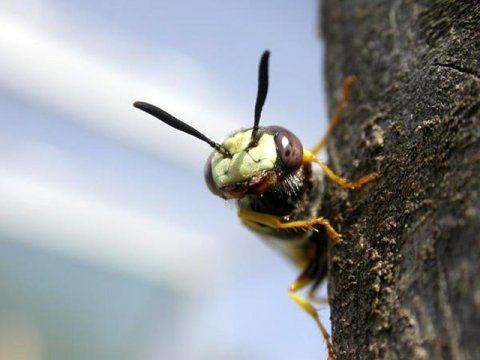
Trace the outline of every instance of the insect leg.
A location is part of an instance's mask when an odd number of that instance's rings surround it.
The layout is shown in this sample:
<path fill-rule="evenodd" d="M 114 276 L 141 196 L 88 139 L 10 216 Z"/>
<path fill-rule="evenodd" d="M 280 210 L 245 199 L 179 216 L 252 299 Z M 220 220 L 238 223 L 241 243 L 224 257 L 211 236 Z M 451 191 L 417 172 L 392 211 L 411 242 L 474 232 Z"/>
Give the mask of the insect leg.
<path fill-rule="evenodd" d="M 314 277 L 314 281 L 309 290 L 307 298 L 311 302 L 324 305 L 329 305 L 328 298 L 319 296 L 316 293 L 316 291 L 327 275 L 327 267 L 319 266 L 315 276 Z M 318 262 L 320 264 L 326 264 L 328 260 L 326 251 L 321 251 L 317 256 L 319 257 Z"/>
<path fill-rule="evenodd" d="M 379 173 L 372 173 L 354 181 L 347 180 L 343 177 L 337 175 L 324 163 L 318 159 L 311 153 L 308 150 L 304 149 L 303 160 L 305 162 L 312 162 L 318 164 L 323 170 L 329 179 L 341 186 L 346 188 L 353 189 L 359 188 L 368 183 L 374 180 L 379 177 Z"/>
<path fill-rule="evenodd" d="M 251 226 L 252 223 L 267 226 L 274 229 L 313 229 L 315 225 L 322 225 L 326 230 L 330 238 L 335 241 L 339 241 L 341 236 L 331 225 L 327 218 L 320 217 L 308 220 L 302 220 L 287 222 L 282 222 L 281 217 L 248 210 L 240 209 L 238 215 L 244 222 Z"/>
<path fill-rule="evenodd" d="M 311 264 L 310 264 L 292 284 L 290 285 L 288 293 L 291 299 L 297 303 L 302 309 L 314 319 L 319 328 L 326 343 L 328 354 L 328 360 L 334 360 L 333 347 L 330 340 L 330 336 L 322 323 L 320 319 L 317 311 L 310 302 L 301 296 L 297 294 L 298 291 L 307 286 L 314 280 L 314 275 L 311 270 L 317 268 Z"/>
<path fill-rule="evenodd" d="M 341 99 L 340 99 L 330 120 L 328 128 L 324 136 L 320 142 L 312 149 L 312 154 L 317 154 L 325 146 L 328 141 L 330 135 L 336 125 L 339 121 L 348 101 L 351 86 L 354 80 L 354 76 L 349 76 L 344 79 L 343 84 L 343 93 Z"/>

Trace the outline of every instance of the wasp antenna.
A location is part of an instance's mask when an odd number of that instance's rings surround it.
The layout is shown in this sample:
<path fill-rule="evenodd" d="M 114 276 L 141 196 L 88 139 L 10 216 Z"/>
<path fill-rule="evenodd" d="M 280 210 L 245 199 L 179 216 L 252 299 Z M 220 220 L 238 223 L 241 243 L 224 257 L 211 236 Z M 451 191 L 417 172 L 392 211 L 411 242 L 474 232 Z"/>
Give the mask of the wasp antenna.
<path fill-rule="evenodd" d="M 168 125 L 178 130 L 188 134 L 197 138 L 207 143 L 217 151 L 223 155 L 231 158 L 232 156 L 229 150 L 220 144 L 213 141 L 203 134 L 191 126 L 178 119 L 172 115 L 154 105 L 145 102 L 139 101 L 135 101 L 133 106 L 157 118 Z"/>
<path fill-rule="evenodd" d="M 262 54 L 259 66 L 258 84 L 258 88 L 255 106 L 254 117 L 254 125 L 252 131 L 251 144 L 254 144 L 256 141 L 256 135 L 258 131 L 259 123 L 263 106 L 265 102 L 268 90 L 269 81 L 268 78 L 268 71 L 269 59 L 270 51 L 267 50 Z"/>

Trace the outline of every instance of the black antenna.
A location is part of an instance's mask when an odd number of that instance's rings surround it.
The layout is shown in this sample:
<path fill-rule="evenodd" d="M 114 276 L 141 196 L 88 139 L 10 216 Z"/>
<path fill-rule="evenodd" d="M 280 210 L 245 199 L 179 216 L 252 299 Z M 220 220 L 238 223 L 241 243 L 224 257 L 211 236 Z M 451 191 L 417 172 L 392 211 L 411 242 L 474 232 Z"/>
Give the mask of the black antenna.
<path fill-rule="evenodd" d="M 255 144 L 257 140 L 256 135 L 258 131 L 259 123 L 263 106 L 265 102 L 268 90 L 268 72 L 269 58 L 270 52 L 267 50 L 262 54 L 259 66 L 258 84 L 258 88 L 255 106 L 254 117 L 254 125 L 252 130 L 252 134 L 250 143 L 251 145 Z"/>
<path fill-rule="evenodd" d="M 223 155 L 227 157 L 231 158 L 232 156 L 228 149 L 221 145 L 213 141 L 197 130 L 189 125 L 176 118 L 170 114 L 163 110 L 151 104 L 144 102 L 138 101 L 133 104 L 133 106 L 157 118 L 168 125 L 178 130 L 188 134 L 197 138 L 207 143 L 217 151 Z"/>

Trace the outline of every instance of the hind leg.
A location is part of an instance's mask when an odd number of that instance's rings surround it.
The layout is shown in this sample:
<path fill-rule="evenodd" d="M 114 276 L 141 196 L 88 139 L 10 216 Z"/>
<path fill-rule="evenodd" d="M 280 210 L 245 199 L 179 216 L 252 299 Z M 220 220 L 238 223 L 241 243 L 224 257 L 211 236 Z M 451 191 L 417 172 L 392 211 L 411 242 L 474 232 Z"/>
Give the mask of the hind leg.
<path fill-rule="evenodd" d="M 315 281 L 314 274 L 317 266 L 313 263 L 308 266 L 294 282 L 290 285 L 288 293 L 292 300 L 296 302 L 305 312 L 313 318 L 321 332 L 324 339 L 326 343 L 328 354 L 328 360 L 334 360 L 333 347 L 330 340 L 330 336 L 328 332 L 323 324 L 320 319 L 317 311 L 309 301 L 303 297 L 297 294 L 298 291 Z"/>

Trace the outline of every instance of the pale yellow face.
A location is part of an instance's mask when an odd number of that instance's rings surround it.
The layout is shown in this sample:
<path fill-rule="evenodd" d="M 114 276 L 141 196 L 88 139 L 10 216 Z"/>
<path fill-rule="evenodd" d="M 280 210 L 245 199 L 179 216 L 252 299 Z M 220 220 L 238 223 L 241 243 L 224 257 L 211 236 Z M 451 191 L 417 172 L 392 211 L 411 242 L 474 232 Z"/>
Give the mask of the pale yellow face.
<path fill-rule="evenodd" d="M 249 148 L 247 152 L 246 150 L 251 139 L 252 129 L 241 131 L 224 140 L 223 145 L 233 155 L 232 158 L 227 158 L 217 152 L 213 156 L 211 160 L 212 177 L 219 189 L 229 185 L 246 180 L 262 172 L 273 169 L 277 158 L 277 154 L 275 140 L 273 135 L 265 133 L 258 139 L 257 146 Z"/>

